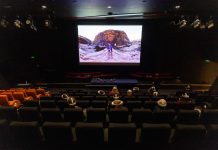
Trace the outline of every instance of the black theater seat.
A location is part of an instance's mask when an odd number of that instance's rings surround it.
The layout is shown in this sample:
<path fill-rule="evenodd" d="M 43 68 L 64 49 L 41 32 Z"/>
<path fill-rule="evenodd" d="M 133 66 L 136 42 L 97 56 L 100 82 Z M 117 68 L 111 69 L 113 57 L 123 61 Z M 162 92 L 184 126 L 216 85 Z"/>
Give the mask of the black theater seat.
<path fill-rule="evenodd" d="M 128 145 L 135 144 L 136 142 L 136 127 L 134 123 L 109 123 L 108 132 L 108 143 L 114 145 Z"/>
<path fill-rule="evenodd" d="M 86 123 L 78 122 L 78 124 L 77 122 L 75 126 L 77 141 L 77 143 L 82 144 L 88 143 L 90 145 L 94 145 L 103 144 L 104 142 L 104 132 L 103 123 Z"/>

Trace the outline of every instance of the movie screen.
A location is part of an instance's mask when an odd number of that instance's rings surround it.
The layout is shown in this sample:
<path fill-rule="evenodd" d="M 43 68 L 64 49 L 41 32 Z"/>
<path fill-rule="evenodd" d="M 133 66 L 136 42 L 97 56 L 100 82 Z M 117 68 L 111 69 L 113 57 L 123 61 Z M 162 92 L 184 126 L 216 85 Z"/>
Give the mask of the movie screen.
<path fill-rule="evenodd" d="M 79 63 L 82 65 L 140 65 L 141 51 L 142 25 L 78 25 L 78 33 Z"/>

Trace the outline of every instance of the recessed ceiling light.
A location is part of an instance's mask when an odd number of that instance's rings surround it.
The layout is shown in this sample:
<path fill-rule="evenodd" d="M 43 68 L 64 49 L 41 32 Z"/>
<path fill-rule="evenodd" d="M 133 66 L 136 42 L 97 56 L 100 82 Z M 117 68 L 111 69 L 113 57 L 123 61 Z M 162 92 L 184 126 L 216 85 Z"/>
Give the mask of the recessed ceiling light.
<path fill-rule="evenodd" d="M 176 9 L 180 9 L 181 6 L 180 5 L 176 5 L 175 8 Z"/>
<path fill-rule="evenodd" d="M 46 5 L 42 5 L 41 7 L 42 9 L 46 9 L 48 7 Z"/>
<path fill-rule="evenodd" d="M 109 5 L 109 6 L 106 7 L 109 9 L 113 8 Z"/>

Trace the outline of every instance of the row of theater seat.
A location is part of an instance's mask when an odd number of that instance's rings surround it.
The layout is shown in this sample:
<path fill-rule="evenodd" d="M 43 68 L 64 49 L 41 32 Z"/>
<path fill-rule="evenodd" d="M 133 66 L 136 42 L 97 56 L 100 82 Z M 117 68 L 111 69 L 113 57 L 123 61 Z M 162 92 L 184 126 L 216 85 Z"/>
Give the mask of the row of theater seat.
<path fill-rule="evenodd" d="M 141 108 L 142 109 L 134 108 L 130 114 L 127 108 L 122 108 L 118 109 L 114 108 L 107 110 L 104 108 L 88 108 L 84 110 L 81 108 L 65 108 L 62 113 L 59 108 L 43 108 L 39 110 L 37 107 L 21 107 L 18 111 L 14 108 L 10 107 L 0 107 L 0 117 L 9 121 L 15 121 L 19 120 L 26 121 L 37 121 L 41 124 L 46 121 L 58 122 L 62 122 L 66 121 L 71 122 L 72 126 L 77 122 L 102 122 L 107 124 L 108 122 L 115 123 L 123 123 L 134 122 L 138 126 L 145 122 L 150 123 L 168 123 L 172 125 L 177 123 L 190 124 L 200 124 L 198 123 L 207 124 L 211 124 L 218 123 L 218 109 L 204 109 L 201 113 L 197 110 L 182 110 L 182 109 L 177 112 L 172 109 L 156 111 L 152 111 L 151 109 L 147 109 Z"/>
<path fill-rule="evenodd" d="M 21 106 L 23 101 L 28 100 L 39 100 L 41 96 L 48 97 L 50 97 L 50 94 L 47 92 L 44 91 L 46 90 L 41 88 L 35 89 L 31 89 L 15 88 L 16 89 L 4 90 L 0 90 L 0 106 L 9 106 L 19 108 Z"/>
<path fill-rule="evenodd" d="M 190 144 L 197 146 L 202 146 L 202 144 L 210 145 L 208 146 L 216 145 L 216 141 L 218 136 L 218 125 L 213 125 L 206 127 L 203 125 L 192 125 L 176 124 L 175 128 L 171 128 L 170 124 L 155 124 L 143 123 L 141 128 L 137 129 L 134 123 L 110 123 L 108 127 L 105 129 L 102 123 L 86 123 L 78 122 L 73 129 L 68 122 L 44 122 L 40 128 L 36 122 L 22 122 L 14 121 L 9 124 L 4 120 L 0 120 L 0 133 L 1 144 L 10 144 L 14 143 L 34 146 L 39 145 L 43 143 L 51 143 L 52 145 L 65 144 L 88 144 L 92 145 L 109 144 L 122 145 L 141 144 L 156 146 L 153 144 L 157 144 L 159 146 L 168 145 L 185 146 L 189 148 Z"/>
<path fill-rule="evenodd" d="M 50 108 L 58 107 L 59 108 L 62 110 L 69 107 L 69 105 L 67 101 L 59 99 L 58 100 L 54 100 L 50 99 L 51 100 L 40 100 L 40 102 L 32 100 L 33 101 L 23 101 L 23 105 L 29 107 L 29 106 L 33 106 L 45 108 L 45 107 Z M 104 108 L 111 107 L 112 100 L 107 100 L 97 99 L 93 100 L 83 99 L 77 99 L 76 101 L 76 105 L 83 108 L 93 107 L 98 108 Z M 126 106 L 130 110 L 134 108 L 141 108 L 141 107 L 153 109 L 156 105 L 157 107 L 157 101 L 144 101 L 128 100 L 124 100 L 124 106 Z M 169 109 L 194 109 L 195 105 L 195 103 L 191 101 L 182 101 L 178 102 L 168 102 L 166 108 Z"/>

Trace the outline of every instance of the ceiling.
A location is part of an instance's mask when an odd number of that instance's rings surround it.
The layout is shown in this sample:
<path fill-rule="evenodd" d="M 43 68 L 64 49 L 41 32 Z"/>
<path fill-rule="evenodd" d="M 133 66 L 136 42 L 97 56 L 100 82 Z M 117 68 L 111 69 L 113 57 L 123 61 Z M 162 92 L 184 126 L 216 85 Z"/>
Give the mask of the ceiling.
<path fill-rule="evenodd" d="M 59 17 L 66 17 L 78 19 L 83 18 L 102 17 L 102 18 L 115 15 L 116 17 L 125 16 L 128 18 L 133 17 L 149 17 L 162 16 L 174 13 L 185 13 L 197 15 L 214 15 L 218 14 L 218 0 L 203 0 L 205 1 L 199 0 L 0 0 L 0 15 L 12 16 L 17 15 L 26 15 L 30 14 L 34 16 L 41 16 L 46 15 L 49 13 Z M 43 4 L 48 7 L 46 9 L 42 9 Z M 180 8 L 176 10 L 175 6 L 180 6 Z"/>

